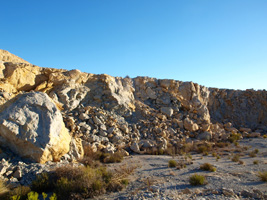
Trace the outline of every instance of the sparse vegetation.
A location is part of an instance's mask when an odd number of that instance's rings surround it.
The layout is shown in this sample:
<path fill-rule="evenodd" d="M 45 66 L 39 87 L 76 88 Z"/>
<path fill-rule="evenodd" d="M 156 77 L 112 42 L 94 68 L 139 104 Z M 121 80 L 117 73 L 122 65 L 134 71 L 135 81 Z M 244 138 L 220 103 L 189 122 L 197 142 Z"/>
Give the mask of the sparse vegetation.
<path fill-rule="evenodd" d="M 0 195 L 2 195 L 8 192 L 9 190 L 3 180 L 0 179 Z"/>
<path fill-rule="evenodd" d="M 31 188 L 20 187 L 14 190 L 8 195 L 8 199 L 33 200 L 38 199 L 39 194 L 41 194 L 43 199 L 47 198 L 47 193 L 53 192 L 56 194 L 48 199 L 52 200 L 56 200 L 58 198 L 60 200 L 77 199 L 88 198 L 105 193 L 110 191 L 115 192 L 120 190 L 124 187 L 128 185 L 129 181 L 125 178 L 137 167 L 127 167 L 123 165 L 117 168 L 112 171 L 108 171 L 99 161 L 106 163 L 120 162 L 123 158 L 122 153 L 106 154 L 101 152 L 93 153 L 87 153 L 84 159 L 80 160 L 84 165 L 78 167 L 70 166 L 58 167 L 55 171 L 48 173 L 43 173 L 37 176 L 36 180 L 32 182 Z"/>
<path fill-rule="evenodd" d="M 244 165 L 244 161 L 240 160 L 237 162 L 241 165 Z"/>
<path fill-rule="evenodd" d="M 205 163 L 201 165 L 200 168 L 202 170 L 206 171 L 215 172 L 216 171 L 216 167 L 215 167 L 209 163 Z"/>
<path fill-rule="evenodd" d="M 177 166 L 177 162 L 174 160 L 169 160 L 168 164 L 169 165 L 167 166 L 172 168 Z"/>
<path fill-rule="evenodd" d="M 267 171 L 263 172 L 259 172 L 257 176 L 261 179 L 261 181 L 267 182 Z"/>
<path fill-rule="evenodd" d="M 255 150 L 250 152 L 249 155 L 251 157 L 256 157 L 259 151 L 260 150 L 256 149 Z"/>
<path fill-rule="evenodd" d="M 220 148 L 223 148 L 229 146 L 229 144 L 225 142 L 219 142 L 214 145 Z"/>
<path fill-rule="evenodd" d="M 232 158 L 231 160 L 234 162 L 239 162 L 240 156 L 241 155 L 235 154 Z"/>
<path fill-rule="evenodd" d="M 207 182 L 205 176 L 196 174 L 195 174 L 191 176 L 189 180 L 190 184 L 194 186 L 207 184 Z"/>
<path fill-rule="evenodd" d="M 239 140 L 240 140 L 242 135 L 239 133 L 232 133 L 229 138 L 228 140 L 232 143 L 234 143 Z"/>
<path fill-rule="evenodd" d="M 259 161 L 258 160 L 254 160 L 253 163 L 254 165 L 258 165 L 259 163 Z"/>

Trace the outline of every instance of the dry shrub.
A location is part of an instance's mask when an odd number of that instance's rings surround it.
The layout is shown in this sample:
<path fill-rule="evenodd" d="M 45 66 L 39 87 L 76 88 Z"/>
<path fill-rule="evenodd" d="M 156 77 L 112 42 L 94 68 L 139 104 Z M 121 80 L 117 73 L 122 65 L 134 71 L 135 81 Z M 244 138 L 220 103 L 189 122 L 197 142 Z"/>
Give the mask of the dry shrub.
<path fill-rule="evenodd" d="M 241 155 L 235 154 L 231 160 L 234 162 L 239 162 L 240 156 Z"/>
<path fill-rule="evenodd" d="M 173 168 L 177 166 L 177 162 L 174 160 L 169 160 L 168 165 L 168 167 Z"/>
<path fill-rule="evenodd" d="M 216 147 L 223 148 L 229 146 L 229 144 L 225 142 L 219 142 L 215 144 Z"/>
<path fill-rule="evenodd" d="M 215 167 L 209 163 L 205 163 L 201 165 L 200 168 L 202 170 L 206 171 L 215 172 L 216 171 L 216 167 Z"/>
<path fill-rule="evenodd" d="M 7 193 L 9 190 L 6 185 L 4 181 L 0 179 L 0 196 Z"/>
<path fill-rule="evenodd" d="M 189 180 L 190 184 L 194 186 L 207 184 L 207 182 L 205 176 L 196 174 L 195 174 L 191 176 Z"/>
<path fill-rule="evenodd" d="M 4 200 L 17 199 L 22 200 L 26 200 L 27 198 L 28 193 L 31 192 L 31 188 L 26 186 L 19 186 L 15 188 L 14 189 L 9 191 L 9 192 L 2 196 L 0 196 L 1 198 L 1 200 L 4 199 Z"/>
<path fill-rule="evenodd" d="M 232 143 L 236 142 L 236 141 L 240 140 L 240 139 L 242 135 L 239 133 L 232 133 L 229 138 L 228 140 Z"/>
<path fill-rule="evenodd" d="M 258 175 L 257 175 L 261 180 L 262 181 L 267 182 L 267 171 L 263 172 L 258 172 Z"/>
<path fill-rule="evenodd" d="M 69 167 L 63 167 L 56 169 L 55 174 L 56 181 L 54 186 L 56 192 L 61 199 L 67 199 L 73 193 L 81 194 L 82 196 L 86 198 L 95 196 L 105 192 L 105 189 L 110 181 L 112 176 L 113 175 L 104 168 L 105 167 L 95 168 L 95 169 L 88 166 L 86 167 L 73 167 L 67 166 Z"/>

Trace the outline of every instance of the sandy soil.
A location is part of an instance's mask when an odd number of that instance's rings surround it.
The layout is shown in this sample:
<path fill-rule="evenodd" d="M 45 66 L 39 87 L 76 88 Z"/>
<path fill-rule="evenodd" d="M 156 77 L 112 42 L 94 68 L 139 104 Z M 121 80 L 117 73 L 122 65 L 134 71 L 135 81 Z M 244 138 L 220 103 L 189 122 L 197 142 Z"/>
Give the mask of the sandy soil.
<path fill-rule="evenodd" d="M 137 167 L 134 172 L 128 177 L 130 182 L 126 189 L 120 192 L 103 195 L 94 199 L 116 199 L 120 200 L 125 199 L 208 199 L 267 199 L 267 183 L 262 182 L 257 175 L 259 171 L 267 171 L 267 139 L 259 138 L 253 139 L 245 139 L 239 142 L 239 147 L 248 147 L 246 151 L 238 152 L 238 148 L 233 145 L 224 150 L 221 149 L 216 153 L 221 154 L 221 158 L 217 160 L 212 155 L 204 156 L 200 154 L 192 154 L 192 160 L 188 158 L 185 161 L 185 156 L 171 156 L 133 155 L 124 159 L 123 163 L 117 164 L 112 164 L 108 166 L 111 170 L 114 166 L 121 165 L 128 167 L 133 166 Z M 191 186 L 189 183 L 189 177 L 195 173 L 205 175 L 208 182 L 208 184 L 201 186 Z M 168 167 L 168 160 L 173 159 L 180 163 L 192 162 L 192 164 L 188 164 L 186 168 L 178 169 Z M 217 168 L 216 172 L 211 172 L 200 170 L 200 165 L 207 162 L 213 165 Z M 240 164 L 237 162 L 230 161 L 234 154 L 240 154 L 240 158 L 245 164 Z M 249 153 L 257 148 L 260 152 L 254 157 L 250 157 Z M 256 159 L 259 164 L 252 164 Z"/>

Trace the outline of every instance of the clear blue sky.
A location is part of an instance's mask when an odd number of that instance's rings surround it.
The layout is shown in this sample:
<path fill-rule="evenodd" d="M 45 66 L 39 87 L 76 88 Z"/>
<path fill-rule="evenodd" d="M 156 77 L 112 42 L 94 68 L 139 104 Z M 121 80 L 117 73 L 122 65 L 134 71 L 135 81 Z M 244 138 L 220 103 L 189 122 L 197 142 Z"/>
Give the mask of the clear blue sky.
<path fill-rule="evenodd" d="M 68 69 L 78 69 L 84 72 L 99 74 L 103 73 L 115 76 L 144 76 L 190 81 L 210 87 L 241 89 L 267 89 L 267 0 L 80 0 L 76 1 L 62 0 L 8 0 L 1 1 L 0 24 L 0 49 L 7 50 L 38 66 Z"/>

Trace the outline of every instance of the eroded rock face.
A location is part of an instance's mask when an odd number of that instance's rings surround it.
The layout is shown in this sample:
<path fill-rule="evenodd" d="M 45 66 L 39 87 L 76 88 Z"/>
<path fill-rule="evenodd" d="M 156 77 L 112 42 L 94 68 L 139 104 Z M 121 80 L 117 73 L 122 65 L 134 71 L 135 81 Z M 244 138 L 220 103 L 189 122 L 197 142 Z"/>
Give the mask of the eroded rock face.
<path fill-rule="evenodd" d="M 238 127 L 248 127 L 254 129 L 262 129 L 267 131 L 267 91 L 261 91 L 247 90 L 243 91 L 239 90 L 234 90 L 218 89 L 212 88 L 214 89 L 210 89 L 211 93 L 208 106 L 209 110 L 211 116 L 214 121 L 225 122 L 231 122 L 234 126 Z"/>
<path fill-rule="evenodd" d="M 60 157 L 69 151 L 69 146 L 71 139 L 70 135 L 63 122 L 62 115 L 56 106 L 45 93 L 37 92 L 31 92 L 19 95 L 14 99 L 4 105 L 0 114 L 0 138 L 1 144 L 10 148 L 13 152 L 37 162 L 43 163 L 54 160 L 55 161 L 60 159 Z"/>

